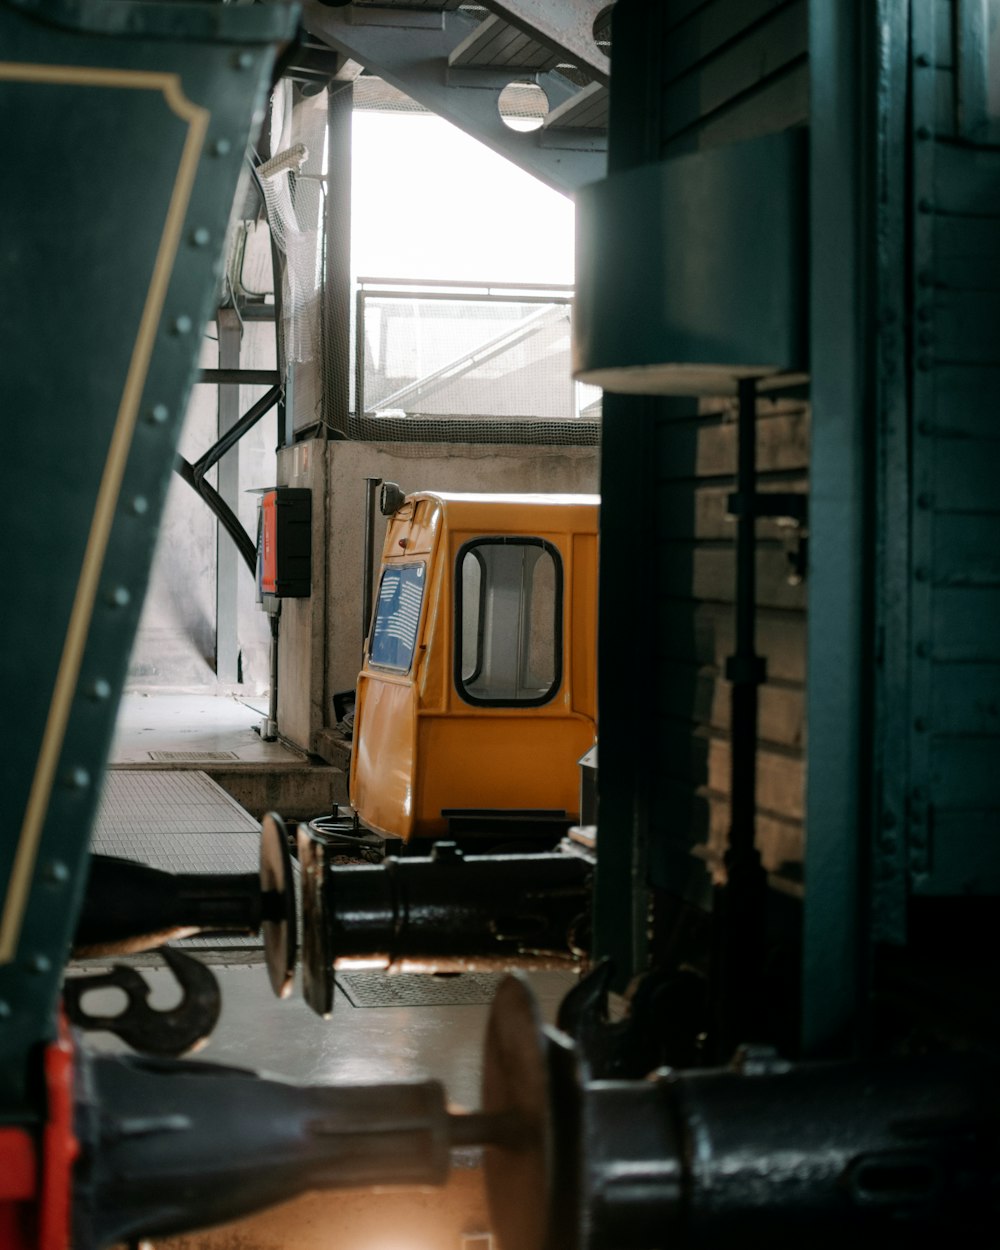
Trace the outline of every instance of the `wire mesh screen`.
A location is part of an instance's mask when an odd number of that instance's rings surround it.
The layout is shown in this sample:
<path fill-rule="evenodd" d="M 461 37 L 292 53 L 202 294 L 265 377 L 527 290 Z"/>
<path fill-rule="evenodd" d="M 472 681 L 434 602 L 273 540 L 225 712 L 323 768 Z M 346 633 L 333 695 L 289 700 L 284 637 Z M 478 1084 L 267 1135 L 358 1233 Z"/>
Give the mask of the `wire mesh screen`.
<path fill-rule="evenodd" d="M 265 201 L 268 221 L 274 242 L 284 257 L 282 302 L 282 338 L 285 362 L 300 363 L 318 359 L 320 352 L 320 319 L 322 280 L 323 173 L 326 137 L 326 94 L 293 101 L 290 84 L 282 84 L 288 97 L 280 139 L 280 150 L 256 170 Z"/>
<path fill-rule="evenodd" d="M 373 289 L 371 280 L 361 280 L 357 299 L 356 376 L 352 436 L 380 441 L 437 441 L 590 444 L 599 441 L 600 391 L 573 382 L 570 371 L 571 307 L 569 292 L 540 288 L 455 290 L 440 282 L 431 289 Z"/>

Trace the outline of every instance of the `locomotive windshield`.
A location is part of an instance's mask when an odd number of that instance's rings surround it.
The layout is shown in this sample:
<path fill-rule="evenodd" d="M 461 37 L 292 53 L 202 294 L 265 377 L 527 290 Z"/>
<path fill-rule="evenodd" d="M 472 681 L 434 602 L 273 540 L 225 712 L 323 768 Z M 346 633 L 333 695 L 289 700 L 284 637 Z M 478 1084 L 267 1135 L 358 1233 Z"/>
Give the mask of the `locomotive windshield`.
<path fill-rule="evenodd" d="M 368 659 L 375 666 L 406 672 L 411 666 L 420 616 L 425 580 L 425 567 L 422 563 L 388 568 L 382 574 Z"/>

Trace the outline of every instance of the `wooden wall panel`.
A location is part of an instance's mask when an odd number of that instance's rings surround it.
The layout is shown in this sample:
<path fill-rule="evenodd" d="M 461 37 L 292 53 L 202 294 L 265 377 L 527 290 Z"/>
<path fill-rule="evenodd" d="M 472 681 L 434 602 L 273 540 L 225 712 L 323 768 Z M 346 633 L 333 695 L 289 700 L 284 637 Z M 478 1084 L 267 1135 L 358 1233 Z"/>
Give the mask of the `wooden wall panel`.
<path fill-rule="evenodd" d="M 655 432 L 658 479 L 654 510 L 656 560 L 650 577 L 657 590 L 656 624 L 649 636 L 657 649 L 655 703 L 659 716 L 656 753 L 662 781 L 669 787 L 671 837 L 687 836 L 714 876 L 719 874 L 729 821 L 731 688 L 725 677 L 726 660 L 734 648 L 735 526 L 726 509 L 735 486 L 737 430 L 734 400 L 702 399 L 697 411 L 662 418 Z M 805 586 L 794 582 L 786 537 L 791 532 L 771 520 L 761 520 L 757 529 L 757 646 L 767 663 L 768 680 L 759 693 L 758 736 L 758 841 L 768 869 L 792 880 L 800 868 L 803 831 L 805 720 Z M 808 489 L 809 409 L 801 398 L 761 399 L 757 424 L 758 490 L 803 493 Z M 678 811 L 693 821 L 684 835 Z"/>
<path fill-rule="evenodd" d="M 808 8 L 806 0 L 714 0 L 699 6 L 669 4 L 663 51 L 662 155 L 669 156 L 756 137 L 806 123 L 808 116 Z"/>

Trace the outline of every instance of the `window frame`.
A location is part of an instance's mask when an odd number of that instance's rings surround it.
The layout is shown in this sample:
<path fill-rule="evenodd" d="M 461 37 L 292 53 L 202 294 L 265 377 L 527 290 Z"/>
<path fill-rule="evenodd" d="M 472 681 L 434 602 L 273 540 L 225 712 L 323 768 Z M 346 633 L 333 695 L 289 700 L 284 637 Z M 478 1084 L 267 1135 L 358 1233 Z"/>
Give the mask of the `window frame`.
<path fill-rule="evenodd" d="M 366 658 L 369 668 L 375 671 L 403 675 L 411 673 L 418 648 L 418 641 L 422 622 L 428 575 L 427 561 L 416 560 L 411 562 L 387 564 L 383 567 L 379 578 L 371 624 L 366 646 Z M 381 591 L 385 577 L 390 573 L 412 568 L 423 568 L 424 572 L 419 611 L 409 661 L 405 668 L 378 662 L 372 658 L 372 650 L 378 618 L 378 606 L 381 600 Z"/>
<path fill-rule="evenodd" d="M 555 698 L 563 684 L 564 654 L 563 640 L 564 604 L 564 574 L 562 557 L 558 548 L 548 540 L 528 535 L 482 535 L 463 543 L 457 553 L 454 568 L 453 682 L 459 697 L 471 706 L 497 708 L 529 708 L 545 706 Z M 480 556 L 481 575 L 479 600 L 477 662 L 472 676 L 466 680 L 462 674 L 464 637 L 463 632 L 462 567 L 466 554 L 474 554 L 477 547 L 500 546 L 537 547 L 548 553 L 553 560 L 555 577 L 554 664 L 554 677 L 549 689 L 541 697 L 519 699 L 485 698 L 470 693 L 465 687 L 465 680 L 474 681 L 481 673 L 484 659 L 482 643 L 484 620 L 483 607 L 486 593 L 485 563 Z"/>

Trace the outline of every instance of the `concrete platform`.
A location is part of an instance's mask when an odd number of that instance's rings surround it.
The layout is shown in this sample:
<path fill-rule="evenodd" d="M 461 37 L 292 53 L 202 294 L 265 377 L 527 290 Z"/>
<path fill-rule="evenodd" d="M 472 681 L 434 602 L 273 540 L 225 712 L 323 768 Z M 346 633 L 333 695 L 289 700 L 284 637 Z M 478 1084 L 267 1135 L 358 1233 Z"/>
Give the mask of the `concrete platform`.
<path fill-rule="evenodd" d="M 266 702 L 224 694 L 128 692 L 121 701 L 110 759 L 111 769 L 200 770 L 210 776 L 256 819 L 271 809 L 290 819 L 305 819 L 329 811 L 334 803 L 347 802 L 347 783 L 344 771 L 279 741 L 265 743 L 256 731 L 266 711 Z"/>

